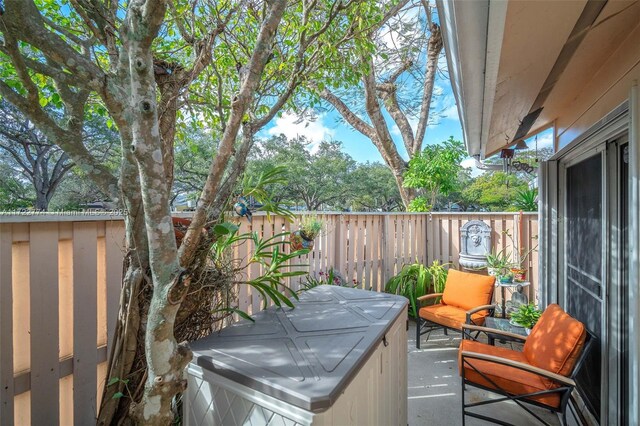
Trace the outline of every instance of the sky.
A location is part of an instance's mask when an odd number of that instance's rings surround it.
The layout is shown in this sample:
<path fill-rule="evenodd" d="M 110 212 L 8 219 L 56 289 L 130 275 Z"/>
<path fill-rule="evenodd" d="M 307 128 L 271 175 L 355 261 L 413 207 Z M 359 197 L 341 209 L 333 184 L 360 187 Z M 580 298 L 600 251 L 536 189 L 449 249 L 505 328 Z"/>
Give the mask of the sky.
<path fill-rule="evenodd" d="M 332 110 L 319 115 L 315 120 L 302 120 L 296 115 L 290 112 L 286 112 L 269 124 L 259 136 L 268 137 L 283 134 L 288 138 L 294 138 L 298 136 L 305 136 L 311 143 L 309 150 L 313 152 L 314 148 L 323 140 L 334 140 L 342 142 L 344 151 L 358 162 L 383 162 L 380 154 L 370 140 L 342 121 L 339 114 Z M 449 80 L 439 82 L 440 93 L 434 101 L 441 117 L 438 122 L 428 126 L 423 145 L 439 143 L 446 140 L 452 135 L 454 139 L 462 141 L 462 129 Z M 552 128 L 538 135 L 538 149 L 552 146 Z M 407 154 L 396 126 L 392 124 L 391 133 L 402 156 L 407 160 Z M 484 172 L 475 167 L 475 159 L 467 158 L 461 162 L 463 167 L 471 169 L 472 176 L 478 176 Z M 531 149 L 535 149 L 535 141 L 533 137 L 526 141 Z M 389 124 L 392 121 L 387 117 Z"/>
<path fill-rule="evenodd" d="M 282 115 L 274 119 L 258 136 L 266 138 L 283 134 L 288 138 L 303 136 L 311 142 L 308 148 L 312 153 L 322 140 L 332 140 L 342 142 L 344 151 L 358 162 L 383 162 L 381 155 L 370 140 L 355 130 L 341 119 L 337 112 L 327 105 L 326 111 L 317 115 L 314 120 L 302 119 L 293 113 L 285 111 Z M 448 76 L 446 55 L 442 52 L 438 62 L 438 67 L 431 105 L 431 112 L 440 117 L 428 126 L 423 143 L 423 148 L 428 145 L 442 142 L 452 137 L 456 140 L 463 141 L 462 129 L 458 114 L 455 98 Z M 381 33 L 381 40 L 389 49 L 404 44 L 403 34 L 395 31 L 392 24 Z M 386 119 L 400 155 L 408 161 L 408 157 L 399 131 L 391 118 L 384 111 Z M 397 18 L 404 23 L 416 23 L 419 18 L 420 8 L 410 8 Z M 475 160 L 470 157 L 461 162 L 463 166 L 471 169 L 472 177 L 484 173 L 475 167 Z M 548 132 L 538 136 L 538 148 L 552 145 L 552 133 Z M 388 69 L 385 60 L 375 56 L 376 68 L 381 74 Z M 416 117 L 407 117 L 415 133 Z M 412 81 L 410 77 L 404 77 L 406 83 Z M 434 11 L 434 18 L 437 22 L 437 12 Z M 420 91 L 416 96 L 422 96 Z M 419 26 L 414 27 L 419 31 Z"/>
<path fill-rule="evenodd" d="M 272 136 L 283 134 L 289 138 L 293 138 L 297 136 L 303 136 L 312 142 L 311 151 L 320 142 L 324 140 L 335 140 L 343 143 L 343 149 L 358 162 L 377 161 L 382 163 L 382 157 L 369 139 L 341 120 L 337 112 L 332 110 L 320 115 L 314 121 L 304 120 L 300 121 L 296 115 L 289 112 L 284 113 L 281 117 L 276 118 L 261 136 Z M 442 116 L 438 123 L 429 126 L 425 135 L 424 144 L 438 143 L 447 140 L 450 136 L 462 141 L 462 131 L 455 103 L 449 86 L 449 95 L 441 95 L 443 99 L 437 103 L 449 102 L 440 108 Z M 400 134 L 396 126 L 392 124 L 391 133 L 403 157 L 408 159 Z"/>

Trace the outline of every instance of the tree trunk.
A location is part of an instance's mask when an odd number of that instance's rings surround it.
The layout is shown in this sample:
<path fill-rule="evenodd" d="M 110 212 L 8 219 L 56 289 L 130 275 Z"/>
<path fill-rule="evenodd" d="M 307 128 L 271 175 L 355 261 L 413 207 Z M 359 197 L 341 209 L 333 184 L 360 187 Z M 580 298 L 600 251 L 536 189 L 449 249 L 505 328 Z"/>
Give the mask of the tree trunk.
<path fill-rule="evenodd" d="M 36 190 L 36 198 L 35 202 L 34 207 L 37 211 L 47 211 L 48 207 L 49 201 L 47 197 L 47 194 L 43 194 L 42 191 L 40 191 Z"/>

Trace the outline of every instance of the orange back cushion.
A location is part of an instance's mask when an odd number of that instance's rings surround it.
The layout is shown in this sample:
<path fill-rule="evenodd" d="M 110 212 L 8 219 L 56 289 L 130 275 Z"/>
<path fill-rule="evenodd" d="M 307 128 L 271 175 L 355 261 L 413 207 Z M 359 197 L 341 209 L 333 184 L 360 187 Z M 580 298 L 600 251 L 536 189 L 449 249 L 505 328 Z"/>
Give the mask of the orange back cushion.
<path fill-rule="evenodd" d="M 448 274 L 442 299 L 443 303 L 449 305 L 458 307 L 465 310 L 468 310 L 478 306 L 490 304 L 495 283 L 494 277 L 468 273 L 452 269 L 449 269 Z"/>
<path fill-rule="evenodd" d="M 584 346 L 587 334 L 583 324 L 569 315 L 557 304 L 551 304 L 546 309 L 533 329 L 524 346 L 523 352 L 529 363 L 535 366 L 564 376 L 570 375 Z"/>

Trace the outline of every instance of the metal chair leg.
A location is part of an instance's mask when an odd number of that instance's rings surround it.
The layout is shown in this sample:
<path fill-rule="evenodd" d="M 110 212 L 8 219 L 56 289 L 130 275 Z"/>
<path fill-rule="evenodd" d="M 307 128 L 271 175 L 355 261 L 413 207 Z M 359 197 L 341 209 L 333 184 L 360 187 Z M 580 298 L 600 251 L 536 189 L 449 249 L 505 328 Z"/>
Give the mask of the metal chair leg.
<path fill-rule="evenodd" d="M 465 387 L 464 370 L 462 371 L 461 380 L 461 400 L 462 422 L 462 426 L 465 426 L 465 397 Z"/>

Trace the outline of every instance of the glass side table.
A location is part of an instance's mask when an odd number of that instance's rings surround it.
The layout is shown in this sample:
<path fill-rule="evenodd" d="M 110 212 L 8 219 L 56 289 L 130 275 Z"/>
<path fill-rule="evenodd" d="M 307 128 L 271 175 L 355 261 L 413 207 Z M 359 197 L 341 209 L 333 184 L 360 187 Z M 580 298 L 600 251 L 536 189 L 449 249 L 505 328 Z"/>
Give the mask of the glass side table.
<path fill-rule="evenodd" d="M 527 335 L 524 327 L 516 326 L 511 324 L 508 319 L 497 318 L 493 317 L 486 317 L 484 326 L 488 328 L 504 331 L 520 335 L 526 337 Z M 496 339 L 503 341 L 508 341 L 521 342 L 518 340 L 507 336 L 489 333 L 487 334 L 488 343 L 493 346 Z"/>

